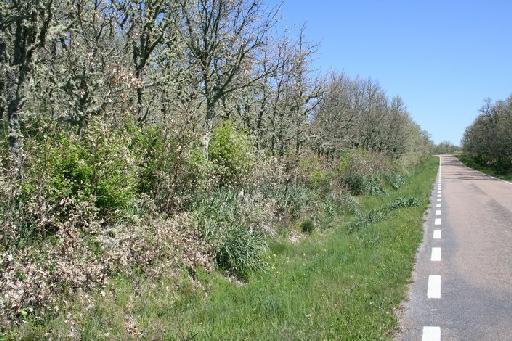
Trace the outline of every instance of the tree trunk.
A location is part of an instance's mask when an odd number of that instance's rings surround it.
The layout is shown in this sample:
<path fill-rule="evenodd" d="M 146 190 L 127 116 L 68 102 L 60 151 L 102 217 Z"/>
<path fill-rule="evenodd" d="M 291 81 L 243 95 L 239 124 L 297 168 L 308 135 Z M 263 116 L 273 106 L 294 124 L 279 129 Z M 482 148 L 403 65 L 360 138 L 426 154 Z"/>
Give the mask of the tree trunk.
<path fill-rule="evenodd" d="M 5 89 L 6 75 L 1 72 L 5 70 L 0 70 L 0 138 L 4 138 L 3 137 L 6 131 L 5 122 L 6 122 L 5 117 L 5 98 L 1 98 L 5 93 Z M 0 40 L 0 67 L 4 67 L 6 61 L 5 60 L 6 43 Z"/>
<path fill-rule="evenodd" d="M 6 73 L 6 98 L 7 108 L 8 130 L 8 142 L 16 179 L 20 180 L 22 179 L 23 149 L 22 137 L 19 119 L 19 106 L 20 102 L 19 91 L 19 81 L 16 80 L 16 74 L 13 68 L 9 68 Z"/>
<path fill-rule="evenodd" d="M 213 128 L 213 123 L 215 115 L 214 103 L 212 99 L 207 98 L 206 105 L 206 113 L 205 126 L 205 130 L 202 141 L 203 147 L 203 153 L 207 161 L 209 159 L 209 155 L 208 151 L 211 135 Z"/>

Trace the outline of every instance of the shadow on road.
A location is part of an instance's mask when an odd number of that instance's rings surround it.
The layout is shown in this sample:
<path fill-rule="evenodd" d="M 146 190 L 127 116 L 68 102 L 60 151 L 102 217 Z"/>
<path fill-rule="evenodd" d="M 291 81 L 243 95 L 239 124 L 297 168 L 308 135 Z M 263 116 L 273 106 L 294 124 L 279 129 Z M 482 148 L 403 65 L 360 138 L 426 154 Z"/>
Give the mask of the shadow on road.
<path fill-rule="evenodd" d="M 445 173 L 444 175 L 446 179 L 455 179 L 465 181 L 476 181 L 480 180 L 493 181 L 501 181 L 479 171 L 470 168 L 464 165 L 464 164 L 454 157 L 452 158 L 445 158 L 443 161 L 443 166 L 451 166 L 457 169 L 449 173 Z"/>

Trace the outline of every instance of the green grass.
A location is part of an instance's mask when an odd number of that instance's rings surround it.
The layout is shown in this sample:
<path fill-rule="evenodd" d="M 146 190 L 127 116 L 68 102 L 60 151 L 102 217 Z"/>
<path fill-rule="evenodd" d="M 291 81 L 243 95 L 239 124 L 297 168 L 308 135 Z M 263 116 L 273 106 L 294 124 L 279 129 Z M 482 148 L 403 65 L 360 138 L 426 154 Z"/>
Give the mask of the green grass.
<path fill-rule="evenodd" d="M 252 275 L 246 283 L 232 282 L 219 273 L 198 272 L 196 282 L 190 281 L 186 275 L 156 282 L 141 278 L 117 278 L 103 294 L 95 293 L 89 303 L 83 300 L 73 303 L 70 308 L 76 328 L 75 336 L 84 339 L 125 339 L 129 338 L 162 339 L 232 340 L 241 339 L 275 340 L 286 339 L 330 339 L 353 340 L 391 339 L 398 322 L 394 311 L 403 299 L 413 267 L 415 252 L 422 238 L 422 219 L 437 170 L 438 158 L 431 158 L 416 169 L 401 188 L 378 197 L 360 197 L 361 210 L 379 209 L 399 198 L 414 197 L 421 203 L 416 207 L 395 209 L 377 223 L 368 225 L 351 233 L 347 227 L 347 222 L 354 217 L 340 216 L 336 227 L 328 230 L 317 229 L 295 246 L 283 238 L 271 241 L 267 270 Z M 29 323 L 16 331 L 17 336 L 32 338 L 45 337 L 45 332 L 59 339 L 69 334 L 70 317 L 63 314 L 42 324 Z"/>
<path fill-rule="evenodd" d="M 512 179 L 512 172 L 507 173 L 503 173 L 499 172 L 494 168 L 486 166 L 474 161 L 472 158 L 464 154 L 456 154 L 455 156 L 464 164 L 468 167 L 469 167 L 500 179 L 511 181 Z"/>

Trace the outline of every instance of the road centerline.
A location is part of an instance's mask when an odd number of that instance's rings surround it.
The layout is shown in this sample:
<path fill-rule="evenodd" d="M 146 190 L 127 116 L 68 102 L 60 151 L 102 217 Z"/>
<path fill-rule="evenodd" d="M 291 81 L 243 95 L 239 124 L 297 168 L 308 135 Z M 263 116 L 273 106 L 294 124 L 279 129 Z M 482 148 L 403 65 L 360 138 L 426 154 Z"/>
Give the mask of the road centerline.
<path fill-rule="evenodd" d="M 422 341 L 440 341 L 441 339 L 441 328 L 437 326 L 424 326 L 422 332 Z"/>
<path fill-rule="evenodd" d="M 428 280 L 428 288 L 427 297 L 431 299 L 440 299 L 441 297 L 441 275 L 429 275 Z"/>
<path fill-rule="evenodd" d="M 441 247 L 433 247 L 431 253 L 431 261 L 433 261 L 437 262 L 441 261 Z"/>
<path fill-rule="evenodd" d="M 441 230 L 439 229 L 437 229 L 433 231 L 433 239 L 441 239 Z"/>

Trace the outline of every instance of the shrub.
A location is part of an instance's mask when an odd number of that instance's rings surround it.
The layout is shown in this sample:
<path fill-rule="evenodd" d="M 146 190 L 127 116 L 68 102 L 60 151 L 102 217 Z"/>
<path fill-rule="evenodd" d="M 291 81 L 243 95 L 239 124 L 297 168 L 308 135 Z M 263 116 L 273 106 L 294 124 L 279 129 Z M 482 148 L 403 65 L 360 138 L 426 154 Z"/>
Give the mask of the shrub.
<path fill-rule="evenodd" d="M 283 216 L 285 215 L 290 217 L 288 218 L 296 218 L 300 216 L 302 212 L 308 209 L 316 200 L 317 193 L 314 192 L 306 186 L 298 184 L 287 184 L 289 185 L 284 185 L 277 189 L 273 194 L 273 198 L 275 199 L 279 215 Z"/>
<path fill-rule="evenodd" d="M 267 246 L 265 241 L 261 234 L 252 232 L 245 228 L 240 226 L 234 226 L 227 231 L 225 238 L 219 246 L 216 253 L 216 260 L 219 267 L 226 270 L 242 279 L 246 279 L 250 273 L 262 269 L 264 266 L 263 256 Z"/>
<path fill-rule="evenodd" d="M 304 153 L 300 158 L 298 162 L 298 180 L 303 183 L 307 185 L 310 189 L 317 189 L 326 192 L 328 192 L 330 188 L 331 176 L 328 165 L 326 162 L 316 155 L 311 153 L 310 154 Z"/>
<path fill-rule="evenodd" d="M 240 184 L 245 175 L 252 169 L 253 163 L 253 158 L 252 147 L 246 134 L 237 131 L 234 125 L 231 121 L 225 121 L 214 129 L 208 148 L 208 153 L 209 159 L 215 166 L 215 172 L 219 179 L 221 185 L 235 185 Z"/>
<path fill-rule="evenodd" d="M 300 226 L 302 231 L 302 232 L 311 234 L 315 228 L 315 226 L 314 222 L 310 219 L 307 219 L 303 221 Z"/>
<path fill-rule="evenodd" d="M 390 186 L 395 189 L 399 189 L 405 182 L 405 178 L 401 173 L 394 171 L 390 172 L 388 172 L 385 177 Z"/>
<path fill-rule="evenodd" d="M 348 186 L 352 194 L 356 195 L 367 194 L 373 195 L 385 193 L 383 187 L 383 176 L 391 167 L 389 158 L 381 154 L 376 153 L 360 149 L 357 149 L 343 154 L 336 169 L 338 173 L 343 179 L 344 183 Z"/>
<path fill-rule="evenodd" d="M 135 221 L 133 224 L 121 224 L 96 230 L 93 235 L 73 228 L 75 221 L 69 221 L 69 228 L 62 228 L 51 238 L 16 250 L 0 253 L 0 293 L 0 331 L 21 322 L 28 316 L 35 321 L 43 321 L 62 308 L 71 297 L 75 297 L 84 290 L 103 286 L 107 278 L 113 274 L 131 275 L 135 272 L 142 272 L 152 280 L 177 275 L 180 268 L 186 267 L 190 269 L 200 266 L 210 270 L 211 264 L 210 248 L 200 237 L 191 218 L 185 213 L 168 219 L 154 218 Z"/>
<path fill-rule="evenodd" d="M 265 234 L 272 233 L 269 229 L 268 225 L 272 218 L 273 208 L 266 205 L 268 201 L 254 193 L 243 194 L 231 189 L 221 188 L 211 192 L 202 194 L 195 202 L 193 214 L 201 232 L 203 238 L 212 248 L 218 266 L 242 279 L 246 278 L 250 272 L 264 268 L 263 253 L 266 247 Z"/>
<path fill-rule="evenodd" d="M 137 161 L 137 191 L 148 195 L 154 202 L 159 211 L 168 212 L 186 208 L 190 203 L 194 188 L 202 188 L 199 180 L 208 179 L 207 175 L 195 165 L 191 154 L 194 150 L 190 148 L 192 137 L 186 134 L 178 134 L 174 132 L 170 132 L 167 126 L 148 125 L 143 127 L 130 127 L 134 137 L 130 148 Z"/>
<path fill-rule="evenodd" d="M 190 185 L 198 190 L 205 190 L 213 188 L 217 186 L 219 182 L 217 177 L 215 173 L 215 164 L 206 158 L 203 151 L 201 147 L 195 145 L 190 151 L 187 156 L 187 172 L 189 175 Z"/>
<path fill-rule="evenodd" d="M 167 170 L 167 161 L 173 161 L 167 150 L 165 137 L 162 130 L 155 126 L 147 126 L 143 128 L 136 130 L 134 136 L 131 148 L 137 156 L 137 160 L 139 164 L 139 169 L 137 183 L 137 190 L 141 193 L 148 193 L 155 192 L 159 182 L 159 172 Z"/>
<path fill-rule="evenodd" d="M 107 218 L 119 210 L 126 209 L 131 203 L 135 196 L 136 170 L 133 158 L 127 146 L 123 135 L 112 131 L 98 122 L 92 122 L 85 136 L 81 138 L 70 134 L 66 135 L 62 134 L 42 146 L 35 146 L 32 166 L 28 170 L 26 180 L 23 185 L 25 197 L 32 197 L 34 193 L 42 191 L 48 200 L 50 205 L 57 205 L 65 201 L 84 202 L 92 200 L 103 216 Z"/>

